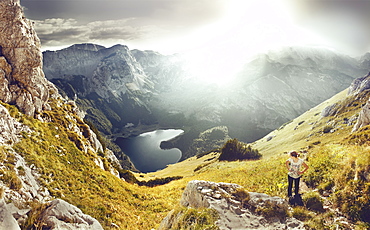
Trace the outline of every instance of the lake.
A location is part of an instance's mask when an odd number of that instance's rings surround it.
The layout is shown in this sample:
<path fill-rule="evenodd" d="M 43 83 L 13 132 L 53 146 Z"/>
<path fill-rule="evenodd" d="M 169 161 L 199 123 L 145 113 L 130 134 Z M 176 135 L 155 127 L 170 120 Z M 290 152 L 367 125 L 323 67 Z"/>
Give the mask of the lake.
<path fill-rule="evenodd" d="M 132 162 L 139 171 L 144 172 L 153 172 L 165 168 L 168 164 L 172 164 L 178 162 L 182 155 L 182 152 L 177 148 L 167 149 L 165 150 L 160 148 L 160 143 L 171 139 L 183 133 L 183 130 L 173 129 L 169 129 L 167 130 L 158 130 L 141 134 L 139 136 L 128 138 L 117 138 L 116 144 L 117 143 L 125 154 L 129 156 Z"/>

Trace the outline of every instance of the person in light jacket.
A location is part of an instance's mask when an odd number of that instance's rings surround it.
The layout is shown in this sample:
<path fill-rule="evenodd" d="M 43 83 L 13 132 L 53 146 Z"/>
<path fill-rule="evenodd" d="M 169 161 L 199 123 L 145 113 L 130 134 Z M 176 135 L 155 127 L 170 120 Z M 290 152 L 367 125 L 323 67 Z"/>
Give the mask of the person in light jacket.
<path fill-rule="evenodd" d="M 296 151 L 291 151 L 290 153 L 290 157 L 286 162 L 286 166 L 288 170 L 288 197 L 291 198 L 292 196 L 292 192 L 293 184 L 294 182 L 294 191 L 295 195 L 299 195 L 299 186 L 301 175 L 307 171 L 309 167 L 304 161 L 305 160 L 301 159 Z M 301 169 L 302 165 L 304 169 L 302 171 Z"/>

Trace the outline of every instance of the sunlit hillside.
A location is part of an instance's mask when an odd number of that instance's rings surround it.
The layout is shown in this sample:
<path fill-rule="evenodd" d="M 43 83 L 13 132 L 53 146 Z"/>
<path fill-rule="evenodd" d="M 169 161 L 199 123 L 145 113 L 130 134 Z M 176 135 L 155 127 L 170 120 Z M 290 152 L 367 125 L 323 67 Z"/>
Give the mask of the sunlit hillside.
<path fill-rule="evenodd" d="M 354 96 L 347 96 L 347 89 L 337 95 L 282 126 L 265 137 L 251 144 L 264 155 L 261 160 L 253 161 L 244 161 L 226 162 L 217 160 L 219 152 L 212 153 L 199 158 L 194 157 L 182 162 L 172 165 L 158 172 L 135 175 L 141 180 L 150 180 L 157 177 L 180 176 L 185 178 L 157 188 L 162 192 L 171 191 L 176 188 L 181 190 L 187 182 L 194 179 L 236 183 L 242 185 L 248 191 L 262 192 L 271 195 L 277 195 L 285 198 L 287 185 L 284 163 L 288 157 L 286 151 L 297 150 L 305 153 L 301 155 L 306 158 L 311 168 L 305 175 L 303 180 L 309 186 L 303 191 L 305 201 L 314 200 L 318 202 L 320 207 L 326 207 L 326 209 L 306 209 L 294 208 L 291 214 L 297 218 L 305 221 L 308 229 L 329 229 L 337 226 L 341 229 L 368 229 L 368 225 L 362 221 L 369 222 L 368 210 L 369 204 L 369 186 L 368 179 L 370 159 L 370 151 L 367 145 L 367 132 L 366 128 L 359 131 L 355 134 L 351 134 L 355 119 L 369 97 L 367 92 Z M 336 103 L 334 116 L 322 117 L 322 111 L 327 107 Z M 168 198 L 173 201 L 181 197 L 172 197 L 168 192 Z M 342 218 L 346 218 L 344 222 Z"/>
<path fill-rule="evenodd" d="M 156 172 L 144 174 L 135 174 L 136 181 L 127 170 L 119 172 L 127 181 L 118 178 L 97 166 L 93 159 L 100 158 L 108 169 L 108 163 L 105 159 L 105 153 L 82 152 L 79 147 L 85 141 L 63 126 L 75 121 L 82 129 L 86 124 L 78 120 L 74 121 L 67 114 L 71 108 L 68 104 L 61 106 L 53 111 L 45 112 L 42 116 L 50 118 L 48 124 L 19 113 L 15 107 L 4 104 L 16 120 L 27 125 L 35 132 L 24 134 L 22 140 L 13 147 L 16 152 L 22 154 L 29 164 L 35 165 L 41 175 L 41 182 L 55 198 L 60 198 L 78 207 L 85 213 L 97 219 L 105 229 L 155 229 L 169 212 L 177 207 L 183 191 L 188 182 L 192 180 L 206 180 L 216 182 L 224 182 L 237 183 L 249 191 L 258 192 L 285 197 L 287 184 L 284 163 L 287 158 L 286 152 L 293 149 L 307 151 L 307 161 L 311 168 L 306 174 L 303 179 L 309 187 L 303 191 L 306 195 L 305 199 L 316 199 L 320 207 L 327 206 L 325 210 L 292 209 L 291 215 L 305 221 L 308 227 L 314 229 L 325 229 L 340 224 L 343 228 L 356 226 L 360 229 L 366 229 L 366 224 L 360 221 L 369 221 L 369 200 L 370 196 L 369 177 L 370 150 L 367 146 L 369 133 L 366 126 L 356 133 L 350 133 L 361 108 L 369 98 L 367 91 L 355 96 L 347 96 L 345 90 L 314 108 L 269 134 L 264 138 L 252 144 L 253 148 L 258 149 L 263 155 L 262 160 L 246 161 L 218 161 L 219 151 L 211 152 L 203 156 L 193 157 Z M 0 150 L 7 167 L 2 169 L 4 181 L 14 190 L 20 190 L 16 177 L 12 176 L 12 150 L 5 147 Z M 33 211 L 24 225 L 24 229 L 31 229 L 37 221 L 38 210 L 42 210 L 39 203 L 32 203 Z M 327 107 L 336 103 L 333 107 L 334 115 L 322 117 L 322 111 Z M 140 181 L 151 181 L 155 184 L 164 181 L 169 183 L 154 187 L 144 186 Z M 338 223 L 339 218 L 346 218 L 348 224 Z M 339 217 L 337 210 L 343 212 Z"/>
<path fill-rule="evenodd" d="M 62 127 L 71 122 L 66 115 L 71 108 L 66 104 L 55 111 L 46 112 L 43 116 L 49 117 L 51 123 L 44 123 L 19 113 L 15 107 L 6 105 L 11 115 L 34 130 L 32 134 L 24 134 L 23 139 L 12 148 L 22 154 L 29 163 L 38 167 L 42 183 L 51 193 L 53 197 L 63 199 L 76 206 L 99 221 L 105 229 L 155 229 L 169 212 L 178 205 L 182 192 L 189 181 L 196 180 L 237 183 L 249 191 L 266 193 L 286 198 L 286 172 L 284 163 L 287 158 L 286 152 L 293 149 L 307 151 L 307 161 L 311 168 L 305 175 L 303 179 L 309 187 L 304 190 L 306 201 L 314 199 L 319 206 L 327 209 L 292 209 L 291 215 L 306 222 L 309 229 L 326 229 L 338 226 L 362 229 L 367 229 L 365 221 L 369 222 L 369 203 L 370 197 L 369 176 L 370 151 L 368 147 L 369 132 L 366 127 L 355 133 L 350 133 L 360 110 L 369 97 L 366 91 L 356 96 L 346 96 L 346 91 L 344 91 L 314 108 L 269 134 L 264 138 L 251 145 L 263 154 L 262 160 L 248 161 L 218 161 L 219 151 L 212 152 L 203 156 L 193 157 L 156 172 L 144 174 L 134 174 L 138 181 L 152 181 L 157 182 L 167 178 L 172 178 L 170 183 L 153 187 L 144 186 L 133 178 L 128 170 L 120 172 L 127 180 L 122 180 L 103 170 L 94 163 L 94 158 L 99 157 L 106 163 L 103 152 L 96 156 L 89 152 L 83 152 L 78 147 L 78 143 L 83 144 L 83 139 L 73 139 L 78 137 Z M 6 157 L 7 167 L 1 170 L 9 177 L 3 178 L 15 190 L 19 189 L 19 182 L 9 174 L 12 169 L 11 150 L 2 147 L 1 152 Z M 41 209 L 40 204 L 33 203 L 33 213 L 25 223 L 24 229 L 31 229 L 37 221 L 37 210 Z M 335 103 L 333 116 L 321 117 L 323 109 Z M 340 218 L 345 218 L 346 224 L 339 222 Z"/>

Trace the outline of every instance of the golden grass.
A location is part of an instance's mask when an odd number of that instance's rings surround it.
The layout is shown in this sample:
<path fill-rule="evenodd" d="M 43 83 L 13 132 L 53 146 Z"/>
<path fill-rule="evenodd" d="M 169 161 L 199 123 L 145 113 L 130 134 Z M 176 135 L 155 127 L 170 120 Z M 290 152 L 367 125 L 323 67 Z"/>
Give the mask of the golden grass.
<path fill-rule="evenodd" d="M 338 156 L 344 156 L 347 152 L 363 151 L 352 147 L 348 148 L 340 143 L 353 127 L 341 125 L 339 130 L 333 133 L 321 133 L 324 127 L 332 122 L 333 117 L 321 118 L 321 112 L 325 107 L 341 100 L 345 97 L 346 92 L 344 91 L 314 108 L 277 130 L 269 134 L 275 136 L 269 142 L 264 138 L 254 143 L 252 147 L 259 150 L 263 155 L 261 160 L 249 161 L 221 162 L 217 160 L 219 153 L 212 153 L 199 158 L 193 157 L 179 163 L 170 165 L 164 169 L 153 173 L 136 173 L 135 175 L 138 179 L 147 181 L 151 179 L 178 176 L 182 176 L 183 178 L 164 185 L 151 188 L 128 183 L 99 168 L 92 160 L 98 156 L 92 152 L 82 152 L 71 140 L 71 134 L 63 127 L 70 122 L 75 122 L 65 118 L 65 113 L 70 113 L 67 107 L 48 115 L 56 121 L 48 124 L 19 114 L 13 107 L 7 107 L 16 118 L 28 125 L 35 131 L 30 135 L 25 135 L 21 142 L 13 147 L 24 156 L 29 164 L 35 164 L 42 175 L 42 182 L 54 196 L 65 200 L 79 207 L 84 212 L 99 220 L 105 229 L 111 229 L 111 223 L 118 225 L 122 229 L 132 230 L 157 228 L 169 211 L 178 205 L 182 192 L 190 180 L 207 180 L 217 182 L 225 182 L 236 183 L 244 187 L 247 191 L 259 192 L 285 197 L 287 183 L 284 163 L 288 156 L 284 153 L 291 150 L 308 149 L 311 157 L 322 151 L 327 151 Z M 360 106 L 352 110 L 341 113 L 339 119 L 347 118 L 359 112 Z M 359 161 L 359 165 L 364 165 L 367 161 Z M 82 137 L 77 141 L 82 142 L 87 141 Z"/>
<path fill-rule="evenodd" d="M 309 110 L 300 116 L 294 119 L 288 123 L 266 135 L 266 137 L 270 136 L 274 138 L 267 142 L 266 138 L 262 138 L 251 145 L 257 149 L 265 156 L 269 156 L 294 150 L 304 150 L 308 147 L 314 145 L 319 142 L 322 144 L 337 142 L 341 141 L 351 130 L 353 126 L 342 125 L 340 130 L 333 133 L 326 134 L 323 137 L 322 129 L 329 124 L 333 117 L 321 117 L 321 113 L 323 109 L 346 98 L 347 90 L 344 90 L 326 101 Z M 349 117 L 360 111 L 360 105 L 356 110 L 350 111 L 341 115 L 341 117 Z M 337 118 L 335 119 L 339 120 L 341 119 Z"/>

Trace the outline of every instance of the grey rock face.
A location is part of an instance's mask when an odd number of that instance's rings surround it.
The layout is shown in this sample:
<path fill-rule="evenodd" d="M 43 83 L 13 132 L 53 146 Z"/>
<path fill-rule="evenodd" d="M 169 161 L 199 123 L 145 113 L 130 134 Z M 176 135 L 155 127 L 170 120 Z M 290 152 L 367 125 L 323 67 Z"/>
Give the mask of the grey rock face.
<path fill-rule="evenodd" d="M 357 122 L 354 126 L 352 130 L 352 132 L 354 132 L 365 126 L 370 124 L 370 101 L 367 101 L 367 102 L 360 112 L 359 115 Z"/>
<path fill-rule="evenodd" d="M 7 204 L 2 198 L 0 201 L 0 229 L 13 230 L 19 230 L 21 229 L 18 224 L 16 220 L 13 216 L 13 209 L 15 208 L 13 204 Z"/>
<path fill-rule="evenodd" d="M 348 90 L 348 95 L 355 95 L 360 93 L 366 90 L 370 89 L 370 74 L 369 72 L 366 76 L 355 79 L 351 84 Z"/>
<path fill-rule="evenodd" d="M 8 111 L 4 106 L 0 105 L 0 145 L 12 144 L 17 142 L 19 139 L 21 131 L 22 132 L 26 132 L 28 133 L 32 131 L 26 126 L 22 124 L 17 121 L 12 117 L 10 115 Z"/>
<path fill-rule="evenodd" d="M 288 208 L 288 203 L 284 199 L 277 197 L 271 197 L 265 194 L 250 192 L 247 199 L 241 200 L 237 193 L 242 190 L 242 187 L 236 184 L 226 183 L 217 183 L 205 181 L 190 181 L 185 189 L 180 202 L 182 206 L 196 208 L 211 208 L 216 210 L 219 215 L 219 219 L 216 223 L 219 228 L 223 230 L 242 229 L 268 229 L 272 230 L 281 229 L 304 229 L 303 223 L 293 218 L 283 217 Z M 161 224 L 159 230 L 170 229 L 173 223 L 182 216 L 172 216 L 175 214 L 172 211 Z M 265 217 L 259 214 L 255 211 L 259 208 L 268 208 L 274 205 L 276 216 Z"/>
<path fill-rule="evenodd" d="M 152 119 L 152 115 L 150 110 L 147 106 L 146 101 L 152 94 L 153 90 L 153 84 L 128 48 L 122 45 L 118 45 L 108 48 L 92 44 L 78 44 L 59 51 L 48 51 L 44 52 L 44 68 L 45 76 L 54 83 L 68 97 L 75 100 L 79 107 L 86 112 L 86 119 L 93 123 L 102 132 L 106 134 L 111 134 L 117 132 L 128 123 L 139 124 L 140 120 L 144 123 L 152 124 L 154 121 L 147 121 Z"/>
<path fill-rule="evenodd" d="M 82 213 L 82 211 L 76 207 L 60 199 L 55 200 L 51 201 L 47 208 L 44 210 L 40 216 L 40 223 L 43 223 L 43 229 L 67 230 L 103 230 L 103 229 L 99 222 L 95 219 L 88 215 Z"/>
<path fill-rule="evenodd" d="M 24 17 L 22 9 L 18 0 L 4 0 L 0 2 L 0 11 L 2 12 L 0 16 L 0 33 L 1 31 L 0 42 L 1 51 L 0 58 L 0 99 L 6 103 L 16 104 L 24 113 L 31 116 L 45 109 L 49 109 L 48 100 L 51 94 L 55 94 L 57 91 L 55 87 L 45 79 L 42 69 L 42 54 L 40 50 L 40 42 L 34 30 L 32 23 Z"/>
<path fill-rule="evenodd" d="M 113 96 L 118 98 L 125 94 L 145 94 L 149 92 L 153 85 L 147 78 L 139 63 L 137 63 L 127 46 L 119 45 L 107 48 L 93 44 L 77 44 L 62 50 L 56 51 L 48 51 L 44 52 L 44 71 L 46 76 L 49 80 L 58 79 L 64 79 L 70 81 L 74 81 L 78 76 L 83 77 L 82 85 L 76 86 L 77 92 L 77 96 L 83 97 L 94 92 L 104 99 L 108 99 Z"/>

